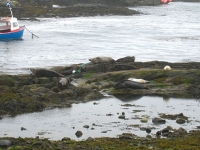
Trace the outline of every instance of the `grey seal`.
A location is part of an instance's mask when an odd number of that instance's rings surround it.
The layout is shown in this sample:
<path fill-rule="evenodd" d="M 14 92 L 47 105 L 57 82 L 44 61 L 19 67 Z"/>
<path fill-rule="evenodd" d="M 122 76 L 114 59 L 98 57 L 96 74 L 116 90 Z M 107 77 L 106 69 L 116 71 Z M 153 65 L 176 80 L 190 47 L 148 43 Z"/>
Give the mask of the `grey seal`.
<path fill-rule="evenodd" d="M 65 76 L 57 72 L 45 69 L 30 69 L 30 70 L 34 76 L 39 77 L 62 77 Z"/>
<path fill-rule="evenodd" d="M 123 80 L 119 82 L 117 82 L 114 86 L 114 88 L 119 89 L 125 88 L 138 89 L 148 89 L 148 88 L 139 83 L 133 81 L 127 80 Z"/>
<path fill-rule="evenodd" d="M 95 64 L 104 63 L 112 63 L 112 64 L 116 63 L 115 60 L 110 57 L 94 57 L 96 58 L 91 58 L 88 60 Z"/>

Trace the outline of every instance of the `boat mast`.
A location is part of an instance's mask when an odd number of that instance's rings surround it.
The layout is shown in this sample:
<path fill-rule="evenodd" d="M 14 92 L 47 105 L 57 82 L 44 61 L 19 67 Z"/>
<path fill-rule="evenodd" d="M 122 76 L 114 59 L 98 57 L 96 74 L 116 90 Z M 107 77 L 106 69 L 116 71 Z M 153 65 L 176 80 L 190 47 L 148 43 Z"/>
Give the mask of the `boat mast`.
<path fill-rule="evenodd" d="M 11 9 L 10 2 L 7 2 L 6 6 L 8 6 L 11 14 L 12 19 L 13 18 L 12 7 Z"/>
<path fill-rule="evenodd" d="M 9 6 L 9 7 L 11 14 L 12 19 L 13 17 L 12 8 Z"/>

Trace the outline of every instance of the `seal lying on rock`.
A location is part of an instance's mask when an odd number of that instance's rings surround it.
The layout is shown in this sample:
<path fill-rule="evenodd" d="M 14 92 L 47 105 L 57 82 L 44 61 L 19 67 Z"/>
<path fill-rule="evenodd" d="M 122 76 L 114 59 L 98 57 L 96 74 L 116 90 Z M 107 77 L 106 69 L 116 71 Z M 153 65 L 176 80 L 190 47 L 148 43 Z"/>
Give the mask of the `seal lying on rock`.
<path fill-rule="evenodd" d="M 114 86 L 114 88 L 119 89 L 125 88 L 138 89 L 148 89 L 148 88 L 139 83 L 133 81 L 127 80 L 123 80 L 119 82 L 117 82 Z"/>
<path fill-rule="evenodd" d="M 49 70 L 43 69 L 30 69 L 30 70 L 34 76 L 39 77 L 62 77 L 65 76 L 57 72 Z"/>
<path fill-rule="evenodd" d="M 130 78 L 127 80 L 133 81 L 139 83 L 149 83 L 149 81 L 142 79 Z"/>
<path fill-rule="evenodd" d="M 124 63 L 135 62 L 135 57 L 133 56 L 126 56 L 128 57 L 121 58 L 115 61 L 118 63 Z"/>
<path fill-rule="evenodd" d="M 113 63 L 111 64 L 115 63 L 115 60 L 110 57 L 94 57 L 96 58 L 91 58 L 88 60 L 95 64 L 102 63 Z"/>
<path fill-rule="evenodd" d="M 68 85 L 72 80 L 71 78 L 67 78 L 61 77 L 63 78 L 60 78 L 58 82 L 58 87 L 60 91 L 63 87 L 64 87 Z"/>

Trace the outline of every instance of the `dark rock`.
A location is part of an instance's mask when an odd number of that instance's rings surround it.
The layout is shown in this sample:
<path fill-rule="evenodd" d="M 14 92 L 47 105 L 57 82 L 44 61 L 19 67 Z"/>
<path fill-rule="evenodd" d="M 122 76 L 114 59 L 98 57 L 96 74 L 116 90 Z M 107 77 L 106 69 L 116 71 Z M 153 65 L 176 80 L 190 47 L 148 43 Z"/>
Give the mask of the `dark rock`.
<path fill-rule="evenodd" d="M 0 146 L 1 148 L 5 148 L 11 146 L 12 145 L 12 141 L 10 140 L 0 140 Z"/>
<path fill-rule="evenodd" d="M 107 69 L 109 70 L 106 70 L 112 72 L 110 71 L 115 71 L 128 70 L 132 70 L 137 69 L 139 68 L 133 65 L 119 64 L 115 64 L 117 65 L 114 65 Z"/>
<path fill-rule="evenodd" d="M 177 125 L 178 124 L 184 124 L 186 122 L 185 119 L 179 118 L 176 120 Z"/>
<path fill-rule="evenodd" d="M 82 136 L 83 135 L 82 131 L 80 131 L 78 130 L 75 134 L 78 138 Z"/>
<path fill-rule="evenodd" d="M 121 119 L 125 119 L 125 116 L 123 115 L 121 115 L 117 118 Z"/>
<path fill-rule="evenodd" d="M 89 125 L 84 125 L 83 127 L 88 129 L 89 127 Z"/>
<path fill-rule="evenodd" d="M 187 132 L 184 128 L 180 127 L 177 131 L 182 135 L 186 134 Z"/>
<path fill-rule="evenodd" d="M 161 135 L 161 131 L 157 131 L 156 134 L 156 136 L 160 136 Z"/>
<path fill-rule="evenodd" d="M 62 137 L 62 141 L 67 141 L 72 140 L 68 137 L 64 137 L 63 139 Z"/>
<path fill-rule="evenodd" d="M 150 128 L 146 128 L 146 131 L 148 134 L 151 133 L 151 129 Z"/>
<path fill-rule="evenodd" d="M 26 130 L 26 128 L 22 127 L 21 126 L 21 131 Z"/>
<path fill-rule="evenodd" d="M 159 118 L 155 117 L 157 118 L 152 119 L 152 122 L 155 124 L 165 124 L 167 122 L 163 119 Z"/>
<path fill-rule="evenodd" d="M 91 137 L 89 137 L 85 140 L 88 141 L 96 141 Z"/>

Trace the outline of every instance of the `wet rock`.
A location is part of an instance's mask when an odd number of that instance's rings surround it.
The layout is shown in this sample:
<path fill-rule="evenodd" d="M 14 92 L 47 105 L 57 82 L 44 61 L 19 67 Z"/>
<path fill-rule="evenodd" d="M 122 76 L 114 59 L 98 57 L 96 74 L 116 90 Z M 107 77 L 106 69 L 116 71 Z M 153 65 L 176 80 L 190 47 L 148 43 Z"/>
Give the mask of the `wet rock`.
<path fill-rule="evenodd" d="M 163 128 L 165 129 L 161 130 L 162 136 L 168 136 L 170 132 L 168 128 Z"/>
<path fill-rule="evenodd" d="M 96 141 L 91 137 L 89 137 L 85 140 L 88 141 Z"/>
<path fill-rule="evenodd" d="M 187 132 L 184 128 L 180 127 L 177 131 L 182 135 L 186 134 Z"/>
<path fill-rule="evenodd" d="M 125 116 L 123 115 L 121 115 L 117 118 L 121 119 L 125 119 Z"/>
<path fill-rule="evenodd" d="M 83 135 L 82 131 L 80 131 L 78 130 L 75 134 L 78 138 L 82 136 Z"/>
<path fill-rule="evenodd" d="M 161 131 L 157 131 L 156 134 L 156 136 L 160 136 L 162 134 Z"/>
<path fill-rule="evenodd" d="M 21 126 L 21 131 L 26 130 L 26 128 L 22 127 Z"/>
<path fill-rule="evenodd" d="M 146 133 L 149 133 L 147 134 L 151 133 L 151 129 L 150 128 L 146 128 Z"/>
<path fill-rule="evenodd" d="M 186 122 L 185 119 L 179 118 L 176 120 L 177 125 L 178 124 L 184 124 Z"/>
<path fill-rule="evenodd" d="M 147 123 L 148 122 L 148 118 L 147 117 L 143 117 L 140 121 L 143 123 Z"/>
<path fill-rule="evenodd" d="M 167 122 L 163 119 L 159 118 L 155 117 L 157 118 L 153 118 L 152 121 L 154 124 L 165 124 Z"/>
<path fill-rule="evenodd" d="M 1 148 L 5 148 L 11 146 L 12 145 L 12 141 L 10 140 L 0 140 L 0 146 Z"/>
<path fill-rule="evenodd" d="M 88 129 L 89 127 L 89 125 L 84 125 L 83 127 Z"/>
<path fill-rule="evenodd" d="M 63 139 L 62 137 L 62 141 L 67 141 L 72 140 L 68 137 L 64 137 Z"/>
<path fill-rule="evenodd" d="M 133 65 L 119 64 L 115 64 L 117 65 L 114 65 L 110 67 L 109 67 L 107 71 L 111 71 L 110 72 L 114 71 L 127 70 L 132 70 L 137 69 L 139 68 Z"/>

